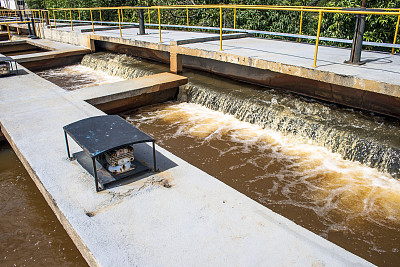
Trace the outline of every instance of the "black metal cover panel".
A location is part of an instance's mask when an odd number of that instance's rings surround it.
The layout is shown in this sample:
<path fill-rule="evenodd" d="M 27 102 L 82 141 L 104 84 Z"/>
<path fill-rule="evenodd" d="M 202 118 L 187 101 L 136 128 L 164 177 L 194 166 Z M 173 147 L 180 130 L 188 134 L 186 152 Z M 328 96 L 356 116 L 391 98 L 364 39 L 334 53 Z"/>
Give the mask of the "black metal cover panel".
<path fill-rule="evenodd" d="M 92 157 L 96 156 L 112 149 L 120 147 L 125 145 L 146 142 L 154 142 L 155 139 L 141 131 L 117 115 L 104 115 L 102 116 L 90 117 L 70 124 L 63 127 L 64 130 Z"/>

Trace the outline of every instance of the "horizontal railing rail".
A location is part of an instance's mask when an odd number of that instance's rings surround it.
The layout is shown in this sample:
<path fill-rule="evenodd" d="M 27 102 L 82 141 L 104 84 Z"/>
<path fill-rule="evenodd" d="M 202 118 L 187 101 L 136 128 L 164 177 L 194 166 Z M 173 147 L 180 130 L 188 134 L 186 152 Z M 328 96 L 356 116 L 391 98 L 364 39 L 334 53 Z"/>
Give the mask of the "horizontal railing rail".
<path fill-rule="evenodd" d="M 50 28 L 57 28 L 57 23 L 68 22 L 73 32 L 74 23 L 90 23 L 92 26 L 92 31 L 95 35 L 95 25 L 102 24 L 119 25 L 120 37 L 123 38 L 122 29 L 126 25 L 138 26 L 138 23 L 124 21 L 124 13 L 128 10 L 143 10 L 147 11 L 148 23 L 144 23 L 148 27 L 158 27 L 159 33 L 159 42 L 162 42 L 162 28 L 173 28 L 203 30 L 219 32 L 220 38 L 220 51 L 223 51 L 223 32 L 235 32 L 274 36 L 289 38 L 315 40 L 315 49 L 314 62 L 313 66 L 316 67 L 319 42 L 323 41 L 335 43 L 339 43 L 352 44 L 354 40 L 326 37 L 321 36 L 321 25 L 324 14 L 344 14 L 360 16 L 372 15 L 387 16 L 397 16 L 397 22 L 395 26 L 395 31 L 393 43 L 363 42 L 363 46 L 370 46 L 392 48 L 392 54 L 395 48 L 400 48 L 400 44 L 397 44 L 397 38 L 400 19 L 400 9 L 396 8 L 373 8 L 375 9 L 361 8 L 329 7 L 301 6 L 254 5 L 224 5 L 181 5 L 159 6 L 136 6 L 102 7 L 68 8 L 31 9 L 19 10 L 0 10 L 0 17 L 16 17 L 21 16 L 33 17 L 39 22 L 39 26 L 44 27 L 44 21 L 47 20 Z M 282 11 L 300 12 L 299 33 L 285 33 L 259 30 L 237 29 L 236 19 L 238 10 Z M 190 25 L 190 20 L 189 11 L 197 9 L 210 9 L 219 11 L 219 27 L 198 26 Z M 173 25 L 161 23 L 161 12 L 164 10 L 186 10 L 186 25 Z M 306 12 L 318 15 L 317 36 L 302 34 L 303 17 Z M 233 28 L 229 28 L 223 27 L 223 10 L 233 10 Z M 118 17 L 118 22 L 102 20 L 102 11 L 113 11 L 117 13 Z M 86 11 L 90 13 L 90 20 L 81 20 L 81 11 Z M 156 13 L 157 23 L 151 23 L 151 12 Z M 93 15 L 94 12 L 98 12 L 101 20 L 94 20 Z M 78 11 L 79 20 L 73 19 L 73 12 L 75 16 Z M 63 13 L 63 19 L 57 17 L 59 12 Z"/>

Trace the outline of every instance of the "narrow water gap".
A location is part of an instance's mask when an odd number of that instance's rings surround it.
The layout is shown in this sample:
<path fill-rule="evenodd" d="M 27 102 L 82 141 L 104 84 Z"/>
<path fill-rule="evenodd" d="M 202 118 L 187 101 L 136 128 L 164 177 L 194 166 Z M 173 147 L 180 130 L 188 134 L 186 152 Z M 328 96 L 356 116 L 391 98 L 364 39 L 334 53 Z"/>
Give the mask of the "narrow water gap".
<path fill-rule="evenodd" d="M 2 205 L 0 209 L 0 227 L 1 231 L 0 240 L 0 266 L 87 266 L 86 262 L 52 211 L 36 186 L 12 149 L 7 142 L 0 142 L 0 187 L 1 191 L 0 198 Z"/>

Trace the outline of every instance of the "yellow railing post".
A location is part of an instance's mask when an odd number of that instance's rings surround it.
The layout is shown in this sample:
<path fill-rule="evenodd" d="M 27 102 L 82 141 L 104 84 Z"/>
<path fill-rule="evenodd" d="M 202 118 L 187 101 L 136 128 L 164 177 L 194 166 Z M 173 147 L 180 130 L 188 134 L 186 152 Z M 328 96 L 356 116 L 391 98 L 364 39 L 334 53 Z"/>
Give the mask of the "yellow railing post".
<path fill-rule="evenodd" d="M 66 10 L 64 10 L 64 19 L 67 20 Z"/>
<path fill-rule="evenodd" d="M 38 28 L 39 37 L 42 38 L 41 25 L 41 16 L 40 11 L 38 11 L 38 15 L 39 19 Z"/>
<path fill-rule="evenodd" d="M 121 22 L 124 23 L 123 13 L 123 9 L 120 9 L 121 18 Z"/>
<path fill-rule="evenodd" d="M 222 7 L 220 7 L 220 51 L 223 51 L 222 44 L 222 27 L 223 23 L 222 18 Z"/>
<path fill-rule="evenodd" d="M 400 19 L 400 15 L 398 15 L 398 18 L 396 26 L 395 34 L 393 44 L 396 44 L 397 40 L 398 31 L 399 27 Z M 391 53 L 394 54 L 395 49 L 393 46 L 392 51 Z M 400 10 L 399 11 L 400 13 Z"/>
<path fill-rule="evenodd" d="M 121 22 L 121 12 L 119 8 L 118 10 L 118 14 L 119 24 L 120 36 L 122 39 L 122 35 Z"/>
<path fill-rule="evenodd" d="M 81 19 L 81 14 L 79 8 L 78 10 L 78 16 L 79 22 Z"/>
<path fill-rule="evenodd" d="M 162 42 L 161 35 L 161 15 L 160 8 L 158 8 L 158 16 L 159 30 L 159 40 L 160 44 Z"/>
<path fill-rule="evenodd" d="M 234 8 L 234 29 L 236 29 L 236 14 L 237 10 L 236 9 L 236 5 Z"/>
<path fill-rule="evenodd" d="M 93 34 L 95 34 L 94 25 L 93 18 L 92 9 L 90 9 L 90 15 L 91 19 L 92 27 Z"/>
<path fill-rule="evenodd" d="M 25 19 L 24 11 L 21 11 L 24 22 L 25 21 L 27 21 Z M 25 22 L 25 26 L 26 25 L 28 24 Z"/>
<path fill-rule="evenodd" d="M 53 8 L 53 16 L 55 27 L 55 29 L 57 29 L 56 20 L 55 11 Z"/>
<path fill-rule="evenodd" d="M 46 10 L 47 14 L 47 16 L 49 24 L 50 29 L 52 29 L 51 21 L 50 12 L 49 10 Z"/>
<path fill-rule="evenodd" d="M 9 41 L 11 41 L 11 38 L 9 26 L 7 23 L 6 27 L 7 25 L 7 30 L 9 38 Z"/>
<path fill-rule="evenodd" d="M 316 45 L 315 50 L 314 63 L 313 67 L 317 67 L 316 63 L 317 61 L 317 57 L 319 41 L 321 25 L 322 17 L 322 11 L 319 11 L 319 16 L 318 27 L 317 34 Z"/>
<path fill-rule="evenodd" d="M 33 11 L 34 15 L 33 13 L 34 17 L 33 23 L 35 24 L 34 30 L 35 32 L 36 37 L 37 36 L 41 35 L 39 33 L 38 27 L 36 25 L 35 13 Z"/>
<path fill-rule="evenodd" d="M 301 7 L 301 11 L 300 24 L 299 35 L 302 35 L 302 31 L 303 17 L 303 7 Z M 299 37 L 298 42 L 301 42 L 301 38 L 300 39 Z"/>
<path fill-rule="evenodd" d="M 70 16 L 71 30 L 72 31 L 74 31 L 73 27 L 72 16 L 72 10 L 71 9 L 69 10 Z"/>
<path fill-rule="evenodd" d="M 187 26 L 189 26 L 189 10 L 190 9 L 186 8 L 186 12 L 187 22 Z"/>
<path fill-rule="evenodd" d="M 148 8 L 148 17 L 149 25 L 151 22 L 151 17 L 150 12 L 150 8 Z"/>
<path fill-rule="evenodd" d="M 100 20 L 102 26 L 102 13 L 100 8 L 99 10 Z"/>

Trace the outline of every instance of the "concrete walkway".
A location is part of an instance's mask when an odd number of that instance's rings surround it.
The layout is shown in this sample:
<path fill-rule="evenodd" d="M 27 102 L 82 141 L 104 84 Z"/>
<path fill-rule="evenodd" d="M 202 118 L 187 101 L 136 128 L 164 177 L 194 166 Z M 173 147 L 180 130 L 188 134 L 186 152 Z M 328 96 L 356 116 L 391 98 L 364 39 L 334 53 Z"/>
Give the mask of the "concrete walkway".
<path fill-rule="evenodd" d="M 50 61 L 54 64 L 55 59 L 60 59 L 60 61 L 64 62 L 64 65 L 72 63 L 76 58 L 82 57 L 86 54 L 92 51 L 86 47 L 82 46 L 78 46 L 44 39 L 32 39 L 16 37 L 13 37 L 13 41 L 4 43 L 1 45 L 12 45 L 15 43 L 19 43 L 26 42 L 27 44 L 42 48 L 49 51 L 37 53 L 17 55 L 12 56 L 17 62 L 22 64 L 30 69 L 43 68 L 43 65 L 49 67 L 50 67 L 48 63 Z"/>
<path fill-rule="evenodd" d="M 285 266 L 369 266 L 369 263 L 273 212 L 158 146 L 157 157 L 160 172 L 144 174 L 140 178 L 122 183 L 99 193 L 95 193 L 94 180 L 79 164 L 68 160 L 62 126 L 90 116 L 105 114 L 81 99 L 69 97 L 68 92 L 26 70 L 24 75 L 0 78 L 0 123 L 6 137 L 55 213 L 85 258 L 91 266 Z M 135 149 L 136 159 L 151 163 L 151 147 L 142 144 Z M 71 142 L 72 153 L 78 151 L 78 146 Z"/>

